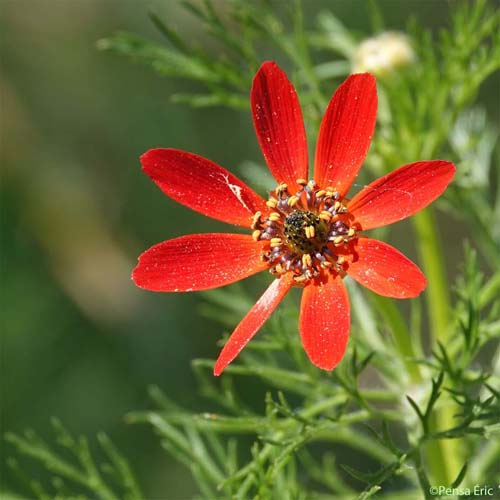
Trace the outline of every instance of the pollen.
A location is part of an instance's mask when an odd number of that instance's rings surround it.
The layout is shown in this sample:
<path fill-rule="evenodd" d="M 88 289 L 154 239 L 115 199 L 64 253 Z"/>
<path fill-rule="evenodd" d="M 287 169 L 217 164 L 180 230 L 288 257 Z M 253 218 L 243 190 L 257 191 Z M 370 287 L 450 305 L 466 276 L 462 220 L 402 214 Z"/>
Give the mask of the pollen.
<path fill-rule="evenodd" d="M 324 220 L 327 222 L 329 222 L 330 221 L 332 217 L 332 213 L 328 211 L 324 210 L 319 214 L 319 218 Z"/>
<path fill-rule="evenodd" d="M 312 259 L 310 254 L 303 254 L 302 257 L 303 266 L 307 268 L 312 266 Z"/>
<path fill-rule="evenodd" d="M 256 229 L 259 224 L 261 216 L 262 216 L 262 212 L 258 211 L 254 214 L 252 221 L 252 225 L 251 227 L 252 229 Z"/>
<path fill-rule="evenodd" d="M 306 236 L 307 238 L 311 239 L 315 237 L 315 226 L 312 225 L 305 228 Z"/>
<path fill-rule="evenodd" d="M 257 241 L 259 240 L 262 233 L 260 230 L 257 229 L 253 231 L 252 236 L 253 240 Z"/>
<path fill-rule="evenodd" d="M 317 185 L 314 180 L 298 179 L 294 188 L 284 183 L 279 184 L 271 194 L 266 204 L 271 210 L 266 216 L 257 211 L 252 219 L 252 238 L 256 241 L 266 241 L 261 256 L 263 261 L 268 263 L 270 272 L 278 276 L 287 273 L 291 273 L 297 286 L 304 286 L 310 281 L 324 274 L 333 273 L 344 276 L 348 261 L 343 255 L 339 255 L 339 247 L 342 246 L 342 254 L 349 250 L 349 242 L 357 237 L 356 229 L 350 226 L 350 221 L 347 210 L 339 193 L 330 186 L 322 187 Z"/>
<path fill-rule="evenodd" d="M 275 191 L 275 192 L 278 196 L 279 194 L 286 191 L 288 187 L 286 183 L 279 184 Z"/>

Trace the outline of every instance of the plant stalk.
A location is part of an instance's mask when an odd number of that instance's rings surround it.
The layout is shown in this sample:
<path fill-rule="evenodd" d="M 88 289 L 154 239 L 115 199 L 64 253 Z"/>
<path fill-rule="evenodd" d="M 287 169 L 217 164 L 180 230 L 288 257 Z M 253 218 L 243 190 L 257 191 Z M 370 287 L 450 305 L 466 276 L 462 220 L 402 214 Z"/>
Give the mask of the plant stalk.
<path fill-rule="evenodd" d="M 424 272 L 429 280 L 426 293 L 426 300 L 429 317 L 430 345 L 434 348 L 438 340 L 444 344 L 449 340 L 451 330 L 449 326 L 450 308 L 449 288 L 447 282 L 442 247 L 433 213 L 429 207 L 412 218 L 417 236 L 420 257 Z M 449 486 L 457 475 L 463 463 L 460 440 L 442 439 L 429 442 L 425 448 L 426 461 L 429 467 L 435 485 Z M 450 428 L 454 426 L 453 417 L 457 409 L 454 403 L 450 403 L 435 410 L 431 418 L 431 430 L 436 431 Z"/>
<path fill-rule="evenodd" d="M 393 337 L 394 343 L 397 350 L 400 354 L 406 368 L 411 383 L 421 383 L 422 379 L 419 366 L 415 361 L 417 357 L 412 339 L 411 334 L 402 315 L 397 307 L 391 299 L 374 294 L 373 301 L 379 311 L 387 322 Z"/>

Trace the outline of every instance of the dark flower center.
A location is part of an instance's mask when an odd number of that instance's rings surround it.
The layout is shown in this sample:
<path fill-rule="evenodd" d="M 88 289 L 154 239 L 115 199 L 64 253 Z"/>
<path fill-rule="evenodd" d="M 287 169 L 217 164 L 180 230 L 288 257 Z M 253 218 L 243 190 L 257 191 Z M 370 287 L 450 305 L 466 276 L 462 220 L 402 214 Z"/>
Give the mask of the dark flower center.
<path fill-rule="evenodd" d="M 321 248 L 326 242 L 326 224 L 316 215 L 310 211 L 295 210 L 284 219 L 284 233 L 287 242 L 291 248 L 295 248 L 298 252 L 308 253 Z"/>
<path fill-rule="evenodd" d="M 252 227 L 254 240 L 266 240 L 270 243 L 265 248 L 261 258 L 269 263 L 271 272 L 279 275 L 289 272 L 293 274 L 296 283 L 304 283 L 327 272 L 345 273 L 345 260 L 340 249 L 356 237 L 356 230 L 351 226 L 346 208 L 340 200 L 340 195 L 331 188 L 320 189 L 314 182 L 298 179 L 299 188 L 295 194 L 291 195 L 286 184 L 281 184 L 271 194 L 266 204 L 272 210 L 266 218 L 259 211 L 254 216 Z"/>

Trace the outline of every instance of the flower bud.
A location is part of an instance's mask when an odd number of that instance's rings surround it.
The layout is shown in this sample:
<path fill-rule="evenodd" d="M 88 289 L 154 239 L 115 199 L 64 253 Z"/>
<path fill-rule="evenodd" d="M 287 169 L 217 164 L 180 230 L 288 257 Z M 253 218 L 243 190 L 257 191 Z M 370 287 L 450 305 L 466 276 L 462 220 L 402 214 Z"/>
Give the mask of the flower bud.
<path fill-rule="evenodd" d="M 364 40 L 359 46 L 355 52 L 352 63 L 353 69 L 353 73 L 368 72 L 373 73 L 379 77 L 389 73 L 395 69 L 404 67 L 414 62 L 416 58 L 409 39 L 404 33 L 396 32 L 385 32 L 377 36 Z"/>

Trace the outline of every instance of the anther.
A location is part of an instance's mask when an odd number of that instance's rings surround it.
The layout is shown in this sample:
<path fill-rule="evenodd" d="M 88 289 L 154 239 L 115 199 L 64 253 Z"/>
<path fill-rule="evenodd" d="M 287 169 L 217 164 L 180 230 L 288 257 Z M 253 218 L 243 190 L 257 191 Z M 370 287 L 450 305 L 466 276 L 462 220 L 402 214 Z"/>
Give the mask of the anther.
<path fill-rule="evenodd" d="M 257 229 L 258 230 L 253 231 L 252 236 L 252 238 L 254 241 L 258 241 L 260 237 L 261 233 L 261 231 Z"/>
<path fill-rule="evenodd" d="M 348 237 L 352 237 L 354 236 L 356 232 L 354 228 L 351 227 L 348 231 L 347 235 Z"/>
<path fill-rule="evenodd" d="M 304 254 L 302 257 L 302 263 L 304 267 L 308 267 L 307 268 L 312 266 L 312 259 L 310 254 Z"/>
<path fill-rule="evenodd" d="M 260 222 L 260 218 L 262 214 L 259 210 L 258 212 L 255 213 L 253 217 L 251 229 L 256 229 L 257 226 Z"/>
<path fill-rule="evenodd" d="M 280 194 L 282 192 L 286 191 L 288 186 L 287 185 L 286 183 L 283 183 L 279 184 L 275 191 L 276 194 Z"/>
<path fill-rule="evenodd" d="M 337 211 L 341 208 L 342 204 L 340 203 L 342 202 L 336 201 L 334 205 L 334 210 Z"/>
<path fill-rule="evenodd" d="M 325 196 L 327 193 L 328 192 L 324 190 L 320 190 L 316 192 L 316 196 L 317 198 L 321 198 Z"/>
<path fill-rule="evenodd" d="M 344 242 L 344 236 L 337 236 L 333 241 L 334 245 L 338 245 Z"/>
<path fill-rule="evenodd" d="M 307 184 L 307 180 L 302 178 L 300 178 L 296 180 L 296 182 L 298 185 L 305 186 Z"/>
<path fill-rule="evenodd" d="M 298 276 L 294 276 L 294 281 L 298 283 L 302 283 L 306 281 L 308 278 L 306 276 L 302 275 Z"/>
<path fill-rule="evenodd" d="M 271 238 L 270 240 L 270 244 L 271 248 L 274 248 L 280 246 L 282 243 L 282 239 L 280 238 Z"/>
<path fill-rule="evenodd" d="M 299 197 L 295 195 L 292 195 L 288 200 L 287 204 L 291 207 L 293 207 L 299 201 Z"/>
<path fill-rule="evenodd" d="M 271 208 L 275 208 L 277 205 L 277 200 L 273 198 L 270 198 L 267 202 L 266 200 L 266 205 Z"/>
<path fill-rule="evenodd" d="M 306 237 L 311 239 L 315 237 L 315 230 L 314 226 L 310 225 L 312 226 L 307 226 L 305 229 Z"/>
<path fill-rule="evenodd" d="M 269 220 L 274 222 L 280 220 L 281 218 L 281 214 L 277 212 L 271 212 L 271 214 L 269 216 Z"/>
<path fill-rule="evenodd" d="M 324 210 L 319 214 L 319 218 L 328 222 L 331 220 L 332 216 L 333 215 L 329 212 L 325 210 Z"/>

